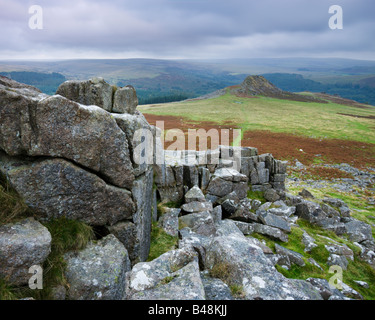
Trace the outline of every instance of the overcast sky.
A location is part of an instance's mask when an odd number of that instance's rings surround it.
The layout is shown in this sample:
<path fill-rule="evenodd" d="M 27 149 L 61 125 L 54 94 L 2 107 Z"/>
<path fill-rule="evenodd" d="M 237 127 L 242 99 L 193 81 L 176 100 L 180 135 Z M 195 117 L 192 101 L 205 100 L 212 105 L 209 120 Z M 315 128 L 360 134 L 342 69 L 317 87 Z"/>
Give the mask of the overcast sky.
<path fill-rule="evenodd" d="M 51 59 L 72 58 L 245 58 L 270 57 L 337 57 L 375 60 L 375 0 L 369 0 L 122 0 L 33 0 L 0 0 L 0 59 L 32 59 L 47 58 Z M 328 22 L 331 16 L 328 11 L 331 5 L 340 5 L 343 10 L 343 30 L 330 30 Z M 43 29 L 31 29 L 28 24 L 33 15 L 28 12 L 31 5 L 39 5 L 43 10 Z"/>

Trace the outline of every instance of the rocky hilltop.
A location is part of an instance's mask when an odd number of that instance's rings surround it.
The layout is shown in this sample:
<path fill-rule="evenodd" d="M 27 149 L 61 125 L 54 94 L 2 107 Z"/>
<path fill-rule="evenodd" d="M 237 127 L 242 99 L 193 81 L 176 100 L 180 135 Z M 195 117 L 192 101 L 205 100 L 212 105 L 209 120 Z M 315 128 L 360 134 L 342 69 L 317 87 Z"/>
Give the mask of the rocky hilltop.
<path fill-rule="evenodd" d="M 29 269 L 40 265 L 46 279 L 50 277 L 50 260 L 57 255 L 57 238 L 67 232 L 79 232 L 52 228 L 62 220 L 76 222 L 95 233 L 83 245 L 76 237 L 69 250 L 59 253 L 58 260 L 63 261 L 61 280 L 47 282 L 49 298 L 78 300 L 165 299 L 208 299 L 212 300 L 295 299 L 317 300 L 363 298 L 360 294 L 344 283 L 338 283 L 339 290 L 326 278 L 287 279 L 279 270 L 307 266 L 322 269 L 333 265 L 345 270 L 350 260 L 359 258 L 371 268 L 375 266 L 375 245 L 370 225 L 352 218 L 348 206 L 337 199 L 328 198 L 316 202 L 306 191 L 295 197 L 288 193 L 285 186 L 287 164 L 268 154 L 259 155 L 256 148 L 220 146 L 217 150 L 172 152 L 160 148 L 162 132 L 148 124 L 143 115 L 136 109 L 138 102 L 134 87 L 115 88 L 100 78 L 83 81 L 68 81 L 61 85 L 54 96 L 47 96 L 35 88 L 0 77 L 0 172 L 2 191 L 11 190 L 27 205 L 26 216 L 0 215 L 0 281 L 12 289 L 27 287 L 34 272 Z M 301 234 L 305 253 L 311 253 L 317 246 L 328 257 L 323 266 L 316 261 L 285 247 L 296 232 Z M 151 234 L 154 229 L 174 240 L 173 246 L 150 260 Z M 322 249 L 321 238 L 315 238 L 295 223 L 300 219 L 310 225 L 348 240 L 348 245 L 328 238 Z M 138 146 L 147 136 L 150 132 L 154 140 L 151 146 L 153 164 L 136 162 Z M 273 249 L 258 236 L 275 241 Z M 254 194 L 262 194 L 264 201 L 257 199 Z M 136 133 L 140 130 L 146 134 L 140 137 Z"/>
<path fill-rule="evenodd" d="M 244 80 L 240 86 L 237 86 L 231 89 L 232 93 L 241 96 L 261 96 L 279 99 L 284 99 L 288 100 L 304 102 L 308 102 L 327 103 L 327 101 L 320 99 L 314 95 L 303 95 L 282 90 L 270 82 L 262 76 L 256 75 L 251 75 Z"/>

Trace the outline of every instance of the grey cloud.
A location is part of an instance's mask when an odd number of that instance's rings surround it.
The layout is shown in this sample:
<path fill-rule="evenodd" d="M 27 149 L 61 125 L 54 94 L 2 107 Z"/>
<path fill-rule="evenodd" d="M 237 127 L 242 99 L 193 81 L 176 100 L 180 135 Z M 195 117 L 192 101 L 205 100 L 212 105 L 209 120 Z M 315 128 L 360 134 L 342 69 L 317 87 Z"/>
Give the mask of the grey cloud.
<path fill-rule="evenodd" d="M 293 55 L 297 52 L 302 55 L 332 53 L 332 50 L 341 50 L 343 54 L 356 52 L 374 50 L 372 36 L 375 32 L 375 25 L 373 14 L 375 6 L 372 0 L 338 0 L 334 2 L 344 8 L 344 30 L 334 31 L 328 29 L 328 8 L 330 4 L 325 0 L 285 0 L 281 1 L 273 0 L 254 1 L 242 0 L 128 0 L 124 1 L 74 0 L 61 1 L 53 0 L 38 0 L 44 11 L 44 30 L 30 30 L 27 25 L 29 3 L 19 0 L 0 0 L 0 29 L 7 31 L 0 34 L 0 41 L 3 45 L 0 49 L 0 57 L 13 50 L 17 54 L 28 53 L 32 49 L 46 53 L 58 50 L 75 52 L 85 50 L 93 52 L 117 55 L 128 52 L 138 52 L 145 55 L 170 56 L 170 55 L 195 57 L 217 55 L 236 57 L 245 56 L 250 54 L 273 55 L 280 53 Z M 256 42 L 252 47 L 250 41 Z"/>

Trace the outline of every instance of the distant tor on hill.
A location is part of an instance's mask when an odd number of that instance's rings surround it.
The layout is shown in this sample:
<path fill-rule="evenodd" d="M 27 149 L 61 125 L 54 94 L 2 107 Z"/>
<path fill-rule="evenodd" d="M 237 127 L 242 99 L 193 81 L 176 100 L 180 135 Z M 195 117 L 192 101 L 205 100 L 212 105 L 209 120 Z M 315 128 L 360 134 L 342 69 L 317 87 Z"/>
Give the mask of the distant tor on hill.
<path fill-rule="evenodd" d="M 328 102 L 311 95 L 307 95 L 299 94 L 281 90 L 266 79 L 262 76 L 258 75 L 251 75 L 244 80 L 240 86 L 232 87 L 231 92 L 237 96 L 246 97 L 262 96 L 274 98 L 305 102 L 311 102 L 326 103 Z"/>

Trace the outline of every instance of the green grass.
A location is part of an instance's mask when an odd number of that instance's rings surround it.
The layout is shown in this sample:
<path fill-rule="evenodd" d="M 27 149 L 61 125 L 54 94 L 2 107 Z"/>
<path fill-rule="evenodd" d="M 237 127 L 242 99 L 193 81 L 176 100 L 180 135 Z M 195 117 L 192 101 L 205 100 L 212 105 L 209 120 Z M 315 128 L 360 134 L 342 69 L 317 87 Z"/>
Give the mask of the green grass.
<path fill-rule="evenodd" d="M 264 192 L 260 191 L 255 191 L 249 190 L 247 194 L 247 197 L 252 200 L 259 200 L 262 204 L 268 201 L 264 198 Z"/>
<path fill-rule="evenodd" d="M 152 226 L 151 237 L 150 253 L 147 261 L 151 261 L 168 251 L 172 250 L 176 248 L 178 243 L 178 237 L 175 237 L 168 234 L 161 228 L 159 227 L 157 222 L 153 222 Z"/>
<path fill-rule="evenodd" d="M 239 98 L 228 93 L 218 98 L 158 105 L 154 106 L 139 106 L 140 112 L 158 115 L 170 115 L 184 118 L 199 122 L 206 121 L 212 121 L 222 125 L 225 121 L 230 121 L 240 127 L 243 131 L 252 130 L 268 130 L 274 132 L 283 132 L 318 138 L 354 140 L 364 142 L 375 143 L 375 133 L 373 120 L 339 115 L 338 113 L 342 113 L 366 116 L 375 116 L 375 107 L 363 109 L 331 103 L 324 104 L 290 101 L 264 97 L 252 98 Z"/>
<path fill-rule="evenodd" d="M 51 252 L 43 266 L 44 273 L 43 276 L 43 290 L 36 290 L 32 292 L 33 297 L 42 300 L 48 300 L 52 299 L 52 288 L 59 286 L 69 287 L 65 277 L 64 272 L 66 265 L 66 263 L 63 258 L 64 254 L 70 251 L 76 251 L 84 249 L 90 240 L 95 238 L 93 229 L 89 226 L 82 222 L 71 220 L 64 218 L 60 218 L 51 221 L 45 224 L 52 237 Z"/>
<path fill-rule="evenodd" d="M 64 254 L 70 251 L 76 251 L 84 249 L 89 241 L 94 239 L 94 233 L 91 227 L 79 221 L 69 220 L 65 218 L 59 218 L 51 221 L 45 224 L 52 237 L 51 252 L 43 265 L 43 290 L 31 290 L 28 286 L 22 287 L 13 287 L 3 279 L 0 279 L 0 300 L 14 300 L 28 297 L 32 297 L 37 300 L 53 300 L 53 288 L 59 286 L 69 287 L 64 274 L 66 263 L 63 258 Z"/>
<path fill-rule="evenodd" d="M 13 188 L 9 184 L 4 176 L 0 173 L 0 225 L 6 224 L 11 222 L 15 222 L 21 219 L 32 215 L 32 211 L 28 207 L 23 200 Z"/>

